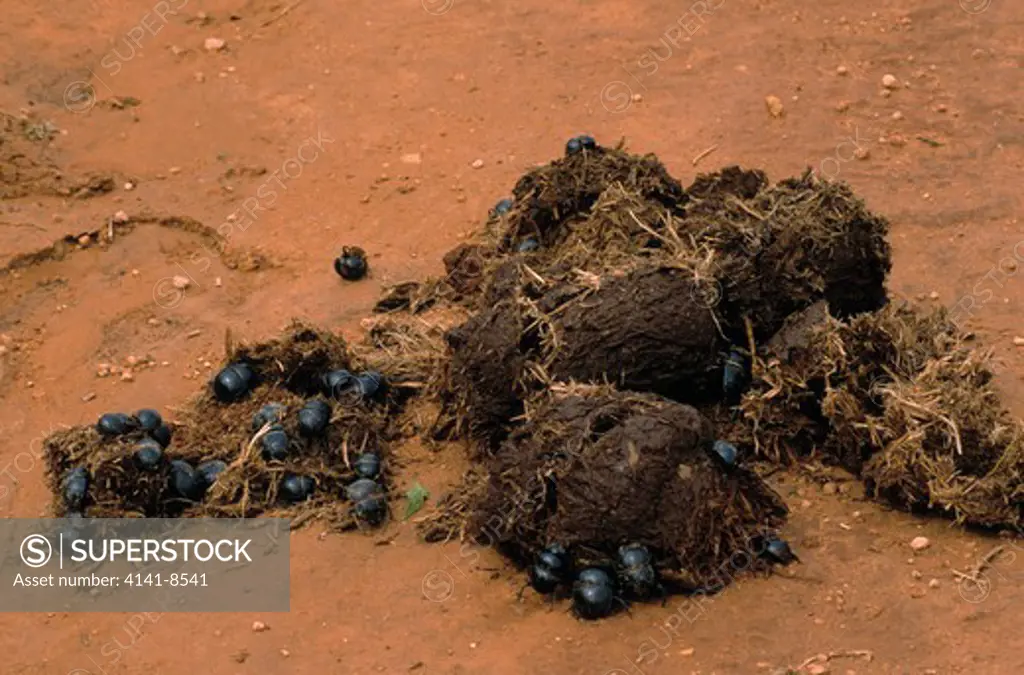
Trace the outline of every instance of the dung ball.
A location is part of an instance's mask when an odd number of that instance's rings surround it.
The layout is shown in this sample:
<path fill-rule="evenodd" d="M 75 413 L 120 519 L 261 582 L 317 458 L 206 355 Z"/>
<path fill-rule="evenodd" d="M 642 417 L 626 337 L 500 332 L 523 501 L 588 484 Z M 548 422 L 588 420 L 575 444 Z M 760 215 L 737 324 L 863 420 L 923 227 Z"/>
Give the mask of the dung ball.
<path fill-rule="evenodd" d="M 289 439 L 287 434 L 281 426 L 274 426 L 261 438 L 261 455 L 265 461 L 283 461 L 288 454 L 289 444 Z"/>
<path fill-rule="evenodd" d="M 260 408 L 254 415 L 252 421 L 252 431 L 257 432 L 268 424 L 279 424 L 284 414 L 284 405 L 277 403 L 268 403 Z"/>
<path fill-rule="evenodd" d="M 141 440 L 135 447 L 133 454 L 133 460 L 136 466 L 141 469 L 147 471 L 157 471 L 163 463 L 163 450 L 159 443 L 152 439 L 147 438 Z"/>
<path fill-rule="evenodd" d="M 314 399 L 307 402 L 298 413 L 298 428 L 300 435 L 309 438 L 321 435 L 327 428 L 329 424 L 331 416 L 331 406 L 324 401 L 319 399 Z"/>
<path fill-rule="evenodd" d="M 147 432 L 151 432 L 161 426 L 163 423 L 162 417 L 158 411 L 151 409 L 141 409 L 135 413 L 134 417 L 141 429 Z"/>
<path fill-rule="evenodd" d="M 215 376 L 212 387 L 216 398 L 223 403 L 235 402 L 245 397 L 249 392 L 254 382 L 254 374 L 251 368 L 245 363 L 235 363 L 225 367 Z"/>
<path fill-rule="evenodd" d="M 353 464 L 353 469 L 358 477 L 368 479 L 374 479 L 378 477 L 381 471 L 381 461 L 378 454 L 367 452 L 359 455 Z"/>
<path fill-rule="evenodd" d="M 304 501 L 312 495 L 315 488 L 315 481 L 311 477 L 303 475 L 287 474 L 282 480 L 279 489 L 279 493 L 284 500 L 293 503 Z"/>
<path fill-rule="evenodd" d="M 106 413 L 101 416 L 96 425 L 97 432 L 106 437 L 113 437 L 125 434 L 137 428 L 137 422 L 129 415 L 122 413 Z"/>
<path fill-rule="evenodd" d="M 368 270 L 368 263 L 363 250 L 357 247 L 345 247 L 339 257 L 335 259 L 334 266 L 336 273 L 343 279 L 349 281 L 356 281 L 362 279 L 366 274 Z"/>
<path fill-rule="evenodd" d="M 85 504 L 87 498 L 90 481 L 90 475 L 88 471 L 85 467 L 76 467 L 69 472 L 64 479 L 63 494 L 63 500 L 67 508 L 71 511 L 81 511 Z"/>

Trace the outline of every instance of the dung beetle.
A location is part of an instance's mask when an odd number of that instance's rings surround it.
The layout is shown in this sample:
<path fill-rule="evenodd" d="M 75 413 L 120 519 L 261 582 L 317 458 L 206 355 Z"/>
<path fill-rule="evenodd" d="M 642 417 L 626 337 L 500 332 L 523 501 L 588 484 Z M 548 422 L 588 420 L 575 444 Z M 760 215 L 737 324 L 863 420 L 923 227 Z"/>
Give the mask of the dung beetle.
<path fill-rule="evenodd" d="M 379 476 L 381 469 L 381 461 L 378 455 L 370 452 L 366 452 L 359 455 L 354 462 L 353 467 L 355 474 L 361 478 L 370 479 L 374 479 Z"/>
<path fill-rule="evenodd" d="M 113 437 L 125 434 L 137 428 L 137 421 L 127 414 L 121 413 L 106 413 L 101 416 L 96 425 L 97 432 L 106 437 Z"/>
<path fill-rule="evenodd" d="M 206 487 L 212 486 L 215 482 L 218 476 L 227 469 L 227 464 L 220 460 L 209 460 L 199 464 L 196 468 L 196 472 L 198 476 L 204 483 Z"/>
<path fill-rule="evenodd" d="M 150 437 L 158 443 L 165 449 L 170 443 L 173 434 L 171 428 L 166 424 L 161 424 L 150 432 Z"/>
<path fill-rule="evenodd" d="M 591 136 L 587 135 L 582 135 L 577 137 L 578 140 L 582 149 L 587 150 L 593 150 L 597 148 L 597 143 L 595 139 Z"/>
<path fill-rule="evenodd" d="M 799 561 L 799 559 L 792 551 L 787 542 L 777 537 L 769 537 L 766 543 L 765 555 L 773 561 L 786 566 L 794 561 Z"/>
<path fill-rule="evenodd" d="M 70 471 L 64 479 L 63 494 L 63 499 L 65 504 L 70 511 L 81 511 L 84 506 L 87 496 L 90 483 L 90 476 L 88 470 L 84 467 L 77 467 Z"/>
<path fill-rule="evenodd" d="M 147 432 L 152 432 L 163 424 L 162 417 L 158 411 L 151 409 L 141 409 L 135 413 L 134 417 L 141 429 Z"/>
<path fill-rule="evenodd" d="M 373 480 L 360 478 L 346 487 L 346 495 L 353 504 L 353 512 L 358 519 L 372 525 L 379 525 L 387 515 L 387 503 L 385 494 L 382 486 Z"/>
<path fill-rule="evenodd" d="M 385 381 L 383 375 L 377 372 L 371 371 L 367 371 L 355 377 L 355 385 L 361 397 L 366 400 L 374 398 L 381 392 L 385 385 Z"/>
<path fill-rule="evenodd" d="M 561 585 L 567 583 L 571 577 L 571 559 L 564 547 L 557 543 L 548 546 L 537 554 L 533 563 L 528 570 L 529 585 L 537 592 L 543 594 L 551 594 Z"/>
<path fill-rule="evenodd" d="M 190 464 L 182 460 L 173 460 L 171 464 L 171 469 L 169 478 L 170 486 L 179 497 L 192 501 L 198 501 L 202 499 L 206 486 L 203 479 Z"/>
<path fill-rule="evenodd" d="M 304 501 L 312 495 L 315 487 L 315 482 L 311 477 L 302 475 L 288 474 L 282 480 L 280 485 L 279 492 L 286 501 L 293 503 Z"/>
<path fill-rule="evenodd" d="M 262 447 L 261 454 L 265 461 L 270 461 L 272 460 L 281 461 L 287 456 L 289 447 L 289 439 L 287 434 L 281 426 L 275 425 L 269 429 L 267 433 L 262 437 L 261 442 Z"/>
<path fill-rule="evenodd" d="M 611 613 L 615 600 L 615 587 L 611 576 L 603 570 L 598 568 L 588 568 L 580 572 L 573 586 L 573 610 L 581 619 L 592 620 L 604 617 Z"/>
<path fill-rule="evenodd" d="M 257 432 L 267 424 L 278 424 L 283 416 L 284 412 L 284 405 L 277 403 L 268 403 L 260 408 L 253 416 L 251 428 L 253 432 Z"/>
<path fill-rule="evenodd" d="M 740 400 L 747 381 L 747 358 L 745 352 L 737 348 L 732 348 L 726 359 L 723 370 L 723 391 L 727 403 L 734 405 L 738 404 Z"/>
<path fill-rule="evenodd" d="M 565 151 L 566 156 L 569 156 L 577 154 L 582 151 L 583 147 L 579 137 L 573 137 L 566 142 Z"/>
<path fill-rule="evenodd" d="M 343 369 L 329 371 L 321 377 L 322 393 L 331 398 L 337 398 L 344 393 L 350 390 L 355 384 L 355 376 L 347 370 Z"/>
<path fill-rule="evenodd" d="M 133 456 L 134 463 L 141 469 L 148 471 L 155 471 L 159 469 L 162 463 L 163 457 L 163 452 L 162 448 L 158 442 L 152 439 L 147 438 L 141 440 L 136 444 Z"/>
<path fill-rule="evenodd" d="M 529 237 L 520 242 L 517 247 L 517 252 L 522 253 L 527 253 L 535 251 L 541 247 L 539 243 L 534 237 Z"/>
<path fill-rule="evenodd" d="M 512 208 L 514 203 L 512 199 L 506 198 L 499 200 L 493 208 L 492 213 L 496 216 L 501 216 L 507 214 Z"/>
<path fill-rule="evenodd" d="M 640 599 L 647 599 L 656 591 L 660 590 L 657 574 L 653 566 L 652 557 L 648 549 L 640 544 L 631 544 L 618 548 L 618 561 L 620 566 L 619 577 L 624 588 L 633 596 Z"/>
<path fill-rule="evenodd" d="M 334 262 L 334 268 L 337 274 L 345 280 L 350 281 L 356 281 L 361 279 L 366 275 L 368 268 L 368 263 L 365 256 L 365 252 L 361 248 L 355 247 L 343 247 L 341 255 Z"/>
<path fill-rule="evenodd" d="M 237 401 L 245 397 L 249 392 L 253 384 L 254 376 L 252 369 L 246 363 L 234 363 L 223 368 L 215 377 L 212 385 L 215 396 L 221 402 L 228 403 Z"/>
<path fill-rule="evenodd" d="M 307 402 L 298 413 L 298 428 L 300 435 L 309 438 L 321 435 L 328 427 L 331 416 L 331 408 L 328 403 L 320 399 L 314 399 Z"/>
<path fill-rule="evenodd" d="M 736 466 L 738 459 L 738 451 L 736 447 L 730 443 L 724 440 L 715 440 L 713 446 L 713 450 L 716 456 L 726 468 L 732 468 Z"/>

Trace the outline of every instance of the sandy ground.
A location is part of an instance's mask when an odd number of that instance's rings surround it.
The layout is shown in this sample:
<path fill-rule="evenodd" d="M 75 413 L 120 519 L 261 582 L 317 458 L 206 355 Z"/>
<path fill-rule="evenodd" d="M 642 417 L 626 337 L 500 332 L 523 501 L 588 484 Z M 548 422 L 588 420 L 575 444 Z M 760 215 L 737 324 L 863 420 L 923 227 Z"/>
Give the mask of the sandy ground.
<path fill-rule="evenodd" d="M 441 254 L 475 229 L 526 168 L 559 155 L 568 136 L 587 131 L 606 144 L 625 136 L 632 151 L 655 152 L 681 180 L 732 163 L 764 168 L 776 180 L 812 168 L 845 181 L 893 223 L 893 295 L 946 304 L 1000 357 L 1000 384 L 1014 412 L 1024 412 L 1024 350 L 1013 345 L 1024 295 L 1017 273 L 1024 260 L 1019 179 L 1024 151 L 1021 70 L 1024 53 L 1024 5 L 996 0 L 784 1 L 716 0 L 689 3 L 424 0 L 420 2 L 187 0 L 60 3 L 7 3 L 0 21 L 0 109 L 12 116 L 0 142 L 4 202 L 0 206 L 0 456 L 3 517 L 43 515 L 48 501 L 35 451 L 41 438 L 58 425 L 93 422 L 102 411 L 151 406 L 170 411 L 209 376 L 202 362 L 221 353 L 225 326 L 248 338 L 268 337 L 296 315 L 355 336 L 381 285 L 439 272 Z M 680 598 L 586 625 L 530 594 L 515 602 L 521 578 L 492 550 L 422 544 L 404 523 L 376 537 L 301 532 L 292 541 L 292 611 L 287 614 L 150 615 L 141 627 L 131 615 L 0 615 L 2 672 L 25 674 L 451 673 L 764 674 L 831 652 L 830 673 L 1016 673 L 1024 670 L 1024 642 L 1016 622 L 1024 569 L 1013 548 L 989 570 L 990 588 L 964 587 L 950 571 L 970 567 L 999 541 L 865 502 L 847 478 L 777 476 L 774 480 L 795 511 L 786 532 L 805 563 L 770 579 L 743 578 L 702 606 Z M 435 454 L 404 448 L 403 484 L 418 479 L 438 495 L 459 476 L 463 461 L 458 447 Z M 342 285 L 330 262 L 345 243 L 371 251 L 371 279 Z M 132 380 L 95 375 L 99 363 L 128 364 L 147 356 L 154 365 L 132 368 Z M 130 219 L 108 246 L 80 236 L 108 232 L 119 210 Z M 931 538 L 931 548 L 914 556 L 907 543 L 918 534 Z M 209 247 L 209 230 L 228 238 L 227 253 Z M 768 114 L 765 97 L 779 97 L 783 116 Z M 172 286 L 175 275 L 191 279 L 187 290 Z M 883 96 L 885 74 L 899 81 Z"/>

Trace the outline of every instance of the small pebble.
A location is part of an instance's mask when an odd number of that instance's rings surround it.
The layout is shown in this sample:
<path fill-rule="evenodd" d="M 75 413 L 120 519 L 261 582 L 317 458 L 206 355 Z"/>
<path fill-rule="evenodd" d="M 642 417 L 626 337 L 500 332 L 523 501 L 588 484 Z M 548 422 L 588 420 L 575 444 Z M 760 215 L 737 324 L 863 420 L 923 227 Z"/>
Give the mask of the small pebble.
<path fill-rule="evenodd" d="M 95 399 L 97 395 L 93 392 L 89 392 L 82 396 L 82 401 L 85 402 L 89 402 Z"/>
<path fill-rule="evenodd" d="M 832 672 L 827 665 L 823 664 L 812 664 L 806 667 L 806 672 L 810 675 L 828 675 Z"/>
<path fill-rule="evenodd" d="M 125 211 L 119 210 L 113 215 L 112 219 L 115 224 L 123 224 L 129 222 L 129 217 Z"/>
<path fill-rule="evenodd" d="M 939 588 L 941 584 L 939 580 L 935 578 L 933 578 L 929 581 L 928 585 L 930 588 L 935 589 Z"/>
<path fill-rule="evenodd" d="M 471 163 L 471 167 L 475 169 L 479 169 L 483 167 L 484 166 L 484 162 L 483 160 L 478 158 Z"/>
<path fill-rule="evenodd" d="M 892 113 L 892 119 L 898 121 L 904 119 L 902 112 L 898 111 L 896 111 Z"/>
<path fill-rule="evenodd" d="M 642 102 L 643 98 L 642 94 L 638 93 L 636 93 L 632 95 L 632 101 L 635 102 Z"/>
<path fill-rule="evenodd" d="M 680 650 L 679 654 L 682 656 L 690 656 L 694 655 L 695 651 L 695 648 L 691 647 Z"/>
<path fill-rule="evenodd" d="M 130 182 L 126 182 L 123 187 L 125 191 L 131 191 L 135 186 L 134 184 Z"/>
<path fill-rule="evenodd" d="M 285 649 L 281 649 L 280 652 L 281 656 L 286 658 L 290 656 L 290 654 L 289 650 Z"/>
<path fill-rule="evenodd" d="M 214 281 L 215 288 L 216 287 L 221 287 L 222 285 L 222 281 L 221 277 L 216 277 Z"/>
<path fill-rule="evenodd" d="M 939 103 L 941 104 L 936 105 L 935 110 L 940 113 L 944 113 L 948 110 L 947 105 Z"/>
<path fill-rule="evenodd" d="M 930 541 L 927 537 L 919 536 L 913 539 L 910 543 L 910 546 L 913 551 L 918 552 L 922 551 L 930 547 Z"/>
<path fill-rule="evenodd" d="M 264 622 L 260 621 L 254 621 L 252 625 L 252 632 L 263 632 L 268 630 L 270 628 Z"/>
<path fill-rule="evenodd" d="M 825 484 L 822 488 L 823 494 L 828 495 L 835 495 L 838 490 L 838 486 L 834 483 L 830 482 Z"/>
<path fill-rule="evenodd" d="M 422 157 L 420 153 L 410 153 L 406 154 L 403 154 L 400 159 L 404 164 L 418 165 L 422 163 Z"/>
<path fill-rule="evenodd" d="M 213 37 L 209 37 L 204 42 L 204 49 L 207 51 L 218 51 L 223 49 L 226 45 L 225 40 L 219 38 Z"/>
<path fill-rule="evenodd" d="M 187 277 L 177 275 L 172 278 L 172 284 L 174 288 L 179 290 L 183 290 L 189 287 L 191 282 Z"/>
<path fill-rule="evenodd" d="M 841 65 L 837 67 L 836 72 L 838 75 L 843 76 L 847 75 L 849 71 L 847 67 L 843 65 Z"/>
<path fill-rule="evenodd" d="M 882 85 L 887 89 L 892 89 L 898 86 L 898 79 L 894 75 L 890 74 L 885 74 L 882 79 Z"/>
<path fill-rule="evenodd" d="M 170 167 L 168 170 L 170 174 L 175 175 L 179 174 L 183 170 L 179 167 L 175 166 L 174 167 Z"/>
<path fill-rule="evenodd" d="M 932 300 L 938 300 L 940 296 L 938 292 L 937 291 L 934 291 L 930 292 L 928 297 Z"/>
<path fill-rule="evenodd" d="M 916 579 L 917 580 L 921 579 L 923 575 L 922 574 L 919 570 L 913 570 L 911 573 L 912 578 Z"/>
<path fill-rule="evenodd" d="M 129 369 L 125 369 L 121 375 L 121 380 L 127 382 L 134 381 L 134 377 L 133 372 Z"/>
<path fill-rule="evenodd" d="M 781 99 L 773 95 L 765 96 L 765 103 L 768 110 L 772 117 L 778 118 L 784 115 L 784 107 Z"/>
<path fill-rule="evenodd" d="M 866 160 L 870 158 L 870 150 L 867 148 L 857 148 L 853 153 L 855 158 L 862 161 Z"/>
<path fill-rule="evenodd" d="M 1024 346 L 1024 337 L 1023 337 L 1018 336 L 1013 338 L 1013 343 L 1014 345 L 1019 347 Z"/>

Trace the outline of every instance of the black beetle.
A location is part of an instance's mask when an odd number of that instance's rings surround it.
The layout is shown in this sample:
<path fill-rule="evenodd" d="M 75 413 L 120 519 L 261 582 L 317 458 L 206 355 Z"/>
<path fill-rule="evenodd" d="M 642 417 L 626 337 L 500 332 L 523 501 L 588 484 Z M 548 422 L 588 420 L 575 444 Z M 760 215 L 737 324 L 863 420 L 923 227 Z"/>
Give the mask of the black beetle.
<path fill-rule="evenodd" d="M 353 504 L 353 511 L 357 518 L 371 525 L 379 525 L 387 515 L 387 503 L 383 488 L 379 483 L 369 479 L 358 479 L 346 487 L 346 495 Z"/>
<path fill-rule="evenodd" d="M 121 413 L 106 413 L 100 417 L 96 425 L 97 432 L 104 436 L 111 437 L 122 435 L 134 430 L 137 428 L 137 421 L 127 414 Z"/>
<path fill-rule="evenodd" d="M 571 577 L 571 559 L 564 547 L 559 544 L 552 544 L 538 553 L 535 557 L 534 563 L 528 568 L 529 585 L 537 592 L 543 594 L 553 593 L 559 586 L 568 582 Z"/>
<path fill-rule="evenodd" d="M 355 376 L 347 370 L 343 369 L 337 369 L 324 374 L 321 378 L 322 393 L 326 396 L 333 398 L 337 398 L 344 393 L 352 389 L 355 385 Z"/>
<path fill-rule="evenodd" d="M 492 212 L 496 216 L 506 215 L 512 208 L 514 204 L 513 200 L 508 198 L 503 198 L 495 205 Z"/>
<path fill-rule="evenodd" d="M 355 378 L 356 388 L 363 399 L 371 399 L 377 396 L 381 392 L 385 385 L 385 381 L 383 375 L 377 372 L 371 371 L 367 371 L 359 375 Z"/>
<path fill-rule="evenodd" d="M 792 551 L 787 542 L 776 537 L 771 537 L 766 541 L 765 555 L 773 561 L 783 565 L 787 565 L 794 561 L 799 561 L 799 559 Z"/>
<path fill-rule="evenodd" d="M 729 353 L 723 368 L 723 390 L 727 403 L 734 405 L 739 403 L 747 380 L 747 359 L 745 353 L 737 348 L 732 348 Z"/>
<path fill-rule="evenodd" d="M 356 475 L 361 478 L 374 479 L 379 476 L 381 469 L 381 461 L 379 456 L 375 453 L 367 452 L 359 455 L 353 464 L 353 469 Z"/>
<path fill-rule="evenodd" d="M 517 251 L 520 253 L 527 253 L 535 251 L 541 247 L 539 243 L 534 237 L 529 237 L 520 242 L 517 247 Z"/>
<path fill-rule="evenodd" d="M 289 439 L 286 433 L 282 427 L 275 425 L 269 429 L 267 433 L 262 437 L 261 442 L 262 448 L 261 453 L 264 460 L 269 461 L 274 460 L 281 461 L 287 456 L 289 447 Z"/>
<path fill-rule="evenodd" d="M 166 424 L 162 424 L 150 432 L 150 437 L 158 443 L 165 449 L 170 443 L 173 434 L 171 428 Z"/>
<path fill-rule="evenodd" d="M 238 401 L 248 394 L 253 384 L 254 374 L 251 368 L 246 363 L 235 363 L 227 366 L 216 375 L 212 384 L 214 393 L 217 399 L 222 402 L 227 403 Z"/>
<path fill-rule="evenodd" d="M 618 561 L 620 566 L 619 577 L 624 588 L 633 596 L 640 599 L 646 599 L 656 591 L 661 589 L 649 550 L 640 544 L 630 544 L 622 547 L 618 551 Z"/>
<path fill-rule="evenodd" d="M 260 408 L 254 415 L 252 421 L 252 431 L 257 432 L 268 424 L 274 425 L 279 423 L 284 413 L 284 405 L 277 403 L 268 403 Z"/>
<path fill-rule="evenodd" d="M 603 570 L 598 568 L 588 568 L 580 572 L 573 586 L 573 609 L 580 618 L 591 620 L 601 618 L 611 613 L 615 600 L 615 587 L 611 576 Z"/>
<path fill-rule="evenodd" d="M 334 268 L 337 274 L 347 281 L 356 281 L 363 278 L 366 274 L 368 270 L 368 263 L 363 250 L 357 247 L 344 247 L 341 254 L 334 262 Z"/>
<path fill-rule="evenodd" d="M 320 399 L 314 399 L 307 402 L 299 411 L 297 415 L 298 419 L 298 428 L 300 435 L 309 438 L 321 435 L 325 431 L 329 424 L 331 416 L 331 408 L 328 403 Z"/>
<path fill-rule="evenodd" d="M 713 450 L 715 454 L 727 468 L 732 468 L 736 466 L 738 459 L 738 451 L 736 447 L 730 443 L 724 440 L 715 440 L 713 446 Z"/>
<path fill-rule="evenodd" d="M 147 438 L 137 442 L 133 455 L 133 459 L 136 465 L 140 468 L 147 471 L 155 471 L 159 469 L 162 463 L 163 457 L 163 451 L 159 443 L 152 439 Z"/>
<path fill-rule="evenodd" d="M 173 460 L 171 464 L 171 469 L 169 478 L 170 486 L 179 497 L 192 501 L 198 501 L 202 499 L 206 486 L 203 479 L 190 464 L 182 460 Z"/>
<path fill-rule="evenodd" d="M 145 431 L 150 432 L 160 427 L 163 423 L 162 417 L 158 411 L 151 409 L 141 409 L 135 413 L 134 417 L 141 429 Z"/>
<path fill-rule="evenodd" d="M 64 479 L 63 496 L 64 503 L 70 511 L 81 511 L 84 506 L 88 493 L 90 482 L 90 475 L 88 471 L 85 467 L 78 467 L 71 470 Z"/>
<path fill-rule="evenodd" d="M 309 498 L 313 493 L 315 486 L 314 480 L 308 476 L 291 474 L 287 474 L 282 480 L 280 485 L 279 492 L 286 501 L 294 503 L 303 501 Z"/>
<path fill-rule="evenodd" d="M 567 141 L 565 148 L 565 154 L 568 156 L 576 154 L 582 151 L 583 147 L 579 137 L 573 137 Z"/>
<path fill-rule="evenodd" d="M 225 471 L 228 465 L 224 462 L 220 460 L 209 460 L 200 464 L 195 468 L 199 478 L 204 482 L 206 487 L 212 486 L 215 482 L 219 474 Z"/>
<path fill-rule="evenodd" d="M 577 141 L 578 140 L 582 149 L 587 150 L 593 150 L 597 148 L 597 143 L 595 139 L 591 136 L 587 135 L 582 135 L 577 137 Z"/>

